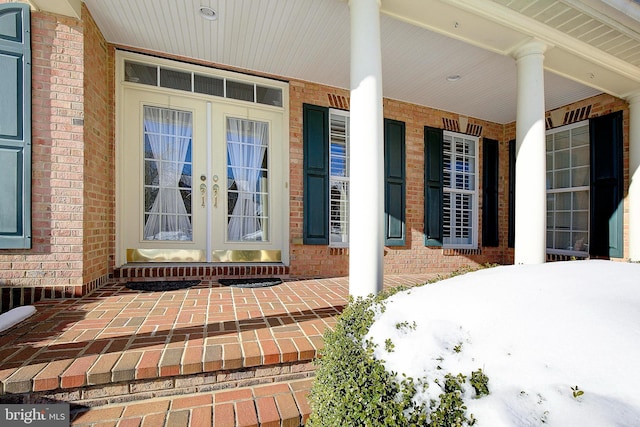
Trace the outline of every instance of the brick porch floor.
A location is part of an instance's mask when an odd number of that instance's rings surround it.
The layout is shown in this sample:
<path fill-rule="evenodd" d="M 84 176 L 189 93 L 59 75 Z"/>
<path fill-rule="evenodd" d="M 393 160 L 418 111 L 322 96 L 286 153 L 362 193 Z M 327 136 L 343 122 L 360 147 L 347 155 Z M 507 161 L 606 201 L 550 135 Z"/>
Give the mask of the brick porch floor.
<path fill-rule="evenodd" d="M 163 292 L 140 292 L 127 289 L 123 283 L 111 283 L 82 298 L 36 302 L 37 314 L 0 336 L 0 402 L 24 402 L 60 401 L 72 403 L 73 425 L 123 426 L 128 425 L 178 426 L 215 425 L 301 425 L 309 411 L 305 396 L 311 385 L 313 374 L 312 361 L 323 345 L 322 336 L 325 329 L 332 327 L 347 301 L 348 278 L 290 281 L 268 288 L 244 289 L 220 286 L 216 281 L 204 281 L 191 289 Z M 434 278 L 434 274 L 385 276 L 385 286 L 418 284 Z"/>

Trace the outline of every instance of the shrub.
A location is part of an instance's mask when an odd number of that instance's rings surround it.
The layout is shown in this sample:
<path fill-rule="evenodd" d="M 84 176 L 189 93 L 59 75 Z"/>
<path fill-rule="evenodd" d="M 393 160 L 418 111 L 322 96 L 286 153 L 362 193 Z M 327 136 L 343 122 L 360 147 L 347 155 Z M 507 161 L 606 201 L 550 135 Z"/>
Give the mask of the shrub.
<path fill-rule="evenodd" d="M 338 426 L 423 426 L 440 427 L 471 426 L 476 422 L 472 415 L 467 418 L 466 407 L 462 398 L 467 377 L 461 374 L 446 374 L 444 384 L 439 384 L 443 391 L 437 400 L 432 400 L 427 407 L 414 399 L 418 388 L 427 387 L 426 380 L 406 377 L 398 380 L 396 373 L 386 371 L 382 361 L 374 358 L 375 344 L 365 338 L 378 312 L 384 312 L 384 299 L 407 288 L 397 287 L 375 296 L 350 300 L 333 330 L 328 329 L 324 335 L 325 346 L 316 362 L 318 368 L 309 399 L 312 411 L 306 426 L 315 427 Z M 470 382 L 479 397 L 489 393 L 487 385 L 488 379 L 482 370 L 472 372 Z M 395 328 L 416 329 L 415 323 L 401 322 Z M 393 351 L 394 344 L 388 339 L 385 345 L 387 351 Z"/>
<path fill-rule="evenodd" d="M 388 373 L 381 362 L 373 357 L 374 345 L 369 341 L 363 342 L 365 336 L 374 320 L 375 314 L 374 307 L 382 309 L 378 298 L 371 297 L 364 299 L 350 300 L 334 329 L 325 332 L 325 346 L 320 359 L 316 361 L 319 366 L 309 400 L 313 410 L 306 426 L 399 426 L 424 425 L 426 420 L 425 411 L 411 400 L 415 392 L 415 385 L 411 377 L 398 382 L 393 374 Z"/>

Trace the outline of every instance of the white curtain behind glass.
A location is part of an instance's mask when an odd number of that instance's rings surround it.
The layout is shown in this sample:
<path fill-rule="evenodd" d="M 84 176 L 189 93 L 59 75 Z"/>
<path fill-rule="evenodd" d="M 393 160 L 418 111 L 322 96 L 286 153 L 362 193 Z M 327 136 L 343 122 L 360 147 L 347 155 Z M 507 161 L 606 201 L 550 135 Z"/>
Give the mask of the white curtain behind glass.
<path fill-rule="evenodd" d="M 192 240 L 192 224 L 179 189 L 180 180 L 192 139 L 192 114 L 187 112 L 144 106 L 144 127 L 145 137 L 149 142 L 158 174 L 158 191 L 148 215 L 144 230 L 144 240 Z"/>
<path fill-rule="evenodd" d="M 268 143 L 268 123 L 231 118 L 227 119 L 227 146 L 229 166 L 237 188 L 237 200 L 228 222 L 228 239 L 232 241 L 265 240 L 265 232 L 262 228 L 260 218 L 262 214 L 257 199 L 259 195 L 258 181 L 263 171 L 262 166 Z"/>

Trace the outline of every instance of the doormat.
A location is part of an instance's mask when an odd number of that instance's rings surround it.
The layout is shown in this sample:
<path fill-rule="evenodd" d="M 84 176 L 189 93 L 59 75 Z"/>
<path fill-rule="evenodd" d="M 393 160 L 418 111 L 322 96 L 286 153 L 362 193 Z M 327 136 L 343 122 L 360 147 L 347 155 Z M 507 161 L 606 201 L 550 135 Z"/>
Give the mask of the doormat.
<path fill-rule="evenodd" d="M 189 288 L 198 284 L 202 281 L 200 280 L 185 280 L 181 281 L 158 281 L 136 282 L 127 282 L 126 287 L 133 290 L 146 291 L 154 292 L 155 291 L 170 291 Z"/>
<path fill-rule="evenodd" d="M 218 281 L 221 285 L 225 286 L 229 286 L 243 288 L 254 288 L 267 287 L 277 285 L 282 283 L 282 280 L 278 278 L 244 278 L 242 279 L 219 279 Z"/>

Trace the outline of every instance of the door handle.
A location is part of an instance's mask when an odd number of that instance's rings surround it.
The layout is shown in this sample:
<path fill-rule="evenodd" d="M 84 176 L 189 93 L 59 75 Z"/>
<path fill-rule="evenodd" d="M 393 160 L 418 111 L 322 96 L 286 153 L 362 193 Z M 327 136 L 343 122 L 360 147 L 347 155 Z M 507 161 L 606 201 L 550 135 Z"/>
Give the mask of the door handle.
<path fill-rule="evenodd" d="M 217 207 L 217 201 L 218 197 L 219 185 L 218 184 L 214 184 L 213 187 L 214 205 L 214 207 L 218 208 Z"/>
<path fill-rule="evenodd" d="M 202 183 L 201 183 L 200 187 L 201 197 L 202 202 L 200 206 L 205 207 L 206 187 L 206 184 Z"/>

